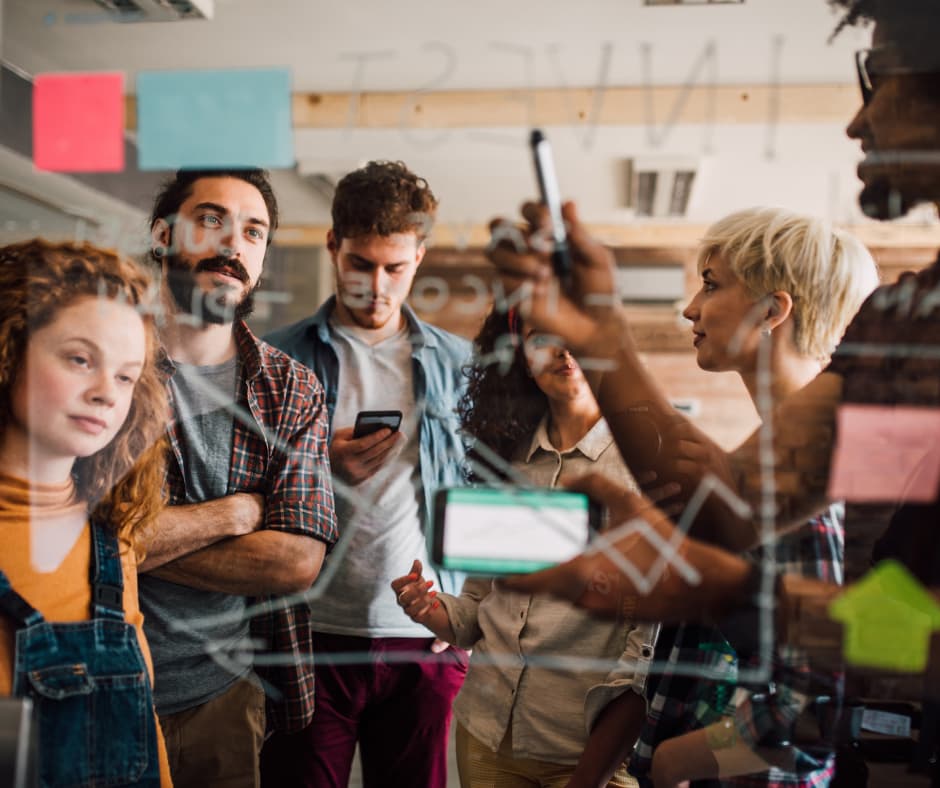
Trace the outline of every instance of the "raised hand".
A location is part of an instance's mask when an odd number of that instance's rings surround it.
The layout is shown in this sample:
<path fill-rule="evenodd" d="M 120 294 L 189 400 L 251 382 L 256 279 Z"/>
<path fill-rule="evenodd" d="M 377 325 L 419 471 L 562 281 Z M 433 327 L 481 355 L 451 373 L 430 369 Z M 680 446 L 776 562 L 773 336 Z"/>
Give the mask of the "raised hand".
<path fill-rule="evenodd" d="M 492 241 L 487 255 L 497 268 L 505 291 L 513 294 L 522 287 L 525 297 L 521 303 L 521 310 L 528 323 L 540 331 L 558 336 L 577 355 L 592 352 L 602 347 L 597 342 L 600 332 L 606 329 L 614 314 L 623 314 L 616 288 L 614 258 L 608 249 L 591 238 L 579 220 L 574 203 L 566 202 L 562 209 L 567 229 L 573 264 L 570 280 L 562 284 L 555 276 L 550 258 L 551 246 L 550 218 L 546 206 L 527 202 L 521 209 L 528 226 L 523 230 L 502 220 L 494 220 L 491 224 Z"/>
<path fill-rule="evenodd" d="M 426 580 L 422 575 L 423 567 L 421 561 L 415 559 L 409 574 L 395 579 L 391 583 L 391 588 L 395 591 L 398 604 L 413 621 L 423 624 L 431 611 L 440 607 L 440 602 L 435 599 L 437 591 L 433 590 L 433 580 Z"/>
<path fill-rule="evenodd" d="M 396 578 L 391 583 L 391 588 L 395 592 L 398 604 L 412 620 L 425 626 L 441 641 L 453 644 L 456 640 L 447 611 L 436 597 L 438 592 L 433 589 L 433 580 L 424 579 L 422 561 L 415 559 L 408 575 Z M 432 645 L 432 651 L 438 653 L 443 650 L 437 642 Z"/>

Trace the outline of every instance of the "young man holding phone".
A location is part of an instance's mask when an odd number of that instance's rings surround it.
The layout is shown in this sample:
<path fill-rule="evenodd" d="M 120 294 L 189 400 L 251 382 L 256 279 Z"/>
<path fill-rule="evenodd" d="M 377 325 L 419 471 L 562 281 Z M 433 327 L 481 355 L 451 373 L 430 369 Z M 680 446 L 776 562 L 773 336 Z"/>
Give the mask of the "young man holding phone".
<path fill-rule="evenodd" d="M 336 293 L 312 317 L 274 333 L 268 340 L 314 370 L 325 388 L 331 427 L 330 452 L 341 535 L 345 534 L 327 570 L 329 584 L 314 611 L 317 708 L 313 723 L 299 734 L 274 738 L 265 748 L 264 781 L 271 785 L 347 786 L 357 740 L 360 746 L 365 786 L 391 785 L 430 788 L 446 786 L 446 745 L 451 705 L 467 670 L 464 652 L 433 653 L 434 639 L 400 610 L 389 584 L 419 556 L 427 566 L 424 532 L 435 487 L 463 483 L 464 451 L 455 410 L 464 385 L 461 368 L 471 354 L 469 342 L 420 321 L 405 302 L 425 252 L 424 242 L 438 204 L 427 183 L 398 162 L 372 162 L 344 177 L 337 186 L 327 244 L 336 273 Z M 354 425 L 375 419 L 362 411 L 401 411 L 402 420 L 356 438 Z"/>

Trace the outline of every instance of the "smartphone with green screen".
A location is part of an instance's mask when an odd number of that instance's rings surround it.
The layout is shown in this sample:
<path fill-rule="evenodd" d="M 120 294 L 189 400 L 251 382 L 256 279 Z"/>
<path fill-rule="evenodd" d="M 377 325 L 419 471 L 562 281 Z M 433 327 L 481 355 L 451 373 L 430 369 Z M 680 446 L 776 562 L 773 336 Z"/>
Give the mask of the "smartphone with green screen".
<path fill-rule="evenodd" d="M 581 553 L 600 524 L 601 507 L 582 493 L 552 489 L 536 490 L 507 487 L 464 487 L 439 489 L 435 494 L 432 527 L 429 537 L 432 563 L 442 569 L 489 575 L 525 574 L 559 564 Z"/>

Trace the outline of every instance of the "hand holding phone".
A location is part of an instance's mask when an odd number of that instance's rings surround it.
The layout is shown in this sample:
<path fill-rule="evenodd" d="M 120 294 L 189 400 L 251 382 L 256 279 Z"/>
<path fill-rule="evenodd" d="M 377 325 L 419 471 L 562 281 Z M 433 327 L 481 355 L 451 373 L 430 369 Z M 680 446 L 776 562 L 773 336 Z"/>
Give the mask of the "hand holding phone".
<path fill-rule="evenodd" d="M 357 414 L 352 437 L 356 439 L 369 435 L 383 428 L 387 428 L 394 432 L 399 429 L 402 419 L 402 412 L 397 410 L 378 410 L 376 411 L 361 411 Z"/>
<path fill-rule="evenodd" d="M 329 452 L 332 471 L 347 484 L 356 485 L 371 477 L 398 454 L 405 442 L 405 436 L 399 431 L 401 411 L 363 411 L 358 414 L 354 427 L 344 427 L 333 430 L 330 442 Z M 393 431 L 389 434 L 378 434 L 384 427 Z"/>
<path fill-rule="evenodd" d="M 552 224 L 552 234 L 554 245 L 551 257 L 556 276 L 564 282 L 571 274 L 572 265 L 566 229 L 561 209 L 561 198 L 550 144 L 539 128 L 531 131 L 530 142 L 542 202 L 547 206 Z"/>
<path fill-rule="evenodd" d="M 601 509 L 584 494 L 560 489 L 521 490 L 509 487 L 444 488 L 436 493 L 431 535 L 431 559 L 439 568 L 488 575 L 519 574 L 533 572 L 567 561 L 585 549 L 593 532 L 599 529 Z"/>

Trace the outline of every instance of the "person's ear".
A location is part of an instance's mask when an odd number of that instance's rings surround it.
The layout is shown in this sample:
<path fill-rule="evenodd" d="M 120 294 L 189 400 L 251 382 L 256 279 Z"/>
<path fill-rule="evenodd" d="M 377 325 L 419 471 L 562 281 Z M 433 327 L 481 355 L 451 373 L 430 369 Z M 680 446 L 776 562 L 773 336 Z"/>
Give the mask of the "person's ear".
<path fill-rule="evenodd" d="M 151 251 L 154 257 L 159 260 L 167 256 L 169 252 L 172 240 L 172 235 L 169 223 L 165 219 L 159 218 L 153 224 L 151 230 Z"/>
<path fill-rule="evenodd" d="M 416 267 L 420 265 L 427 251 L 426 246 L 424 241 L 419 241 L 416 251 Z"/>
<path fill-rule="evenodd" d="M 335 267 L 337 265 L 337 261 L 340 244 L 337 240 L 334 232 L 332 228 L 330 228 L 327 233 L 327 241 L 326 245 L 332 261 Z"/>
<path fill-rule="evenodd" d="M 767 297 L 769 301 L 764 319 L 762 325 L 764 329 L 772 331 L 785 322 L 792 313 L 793 305 L 793 298 L 791 294 L 785 291 L 779 290 L 771 293 Z"/>

